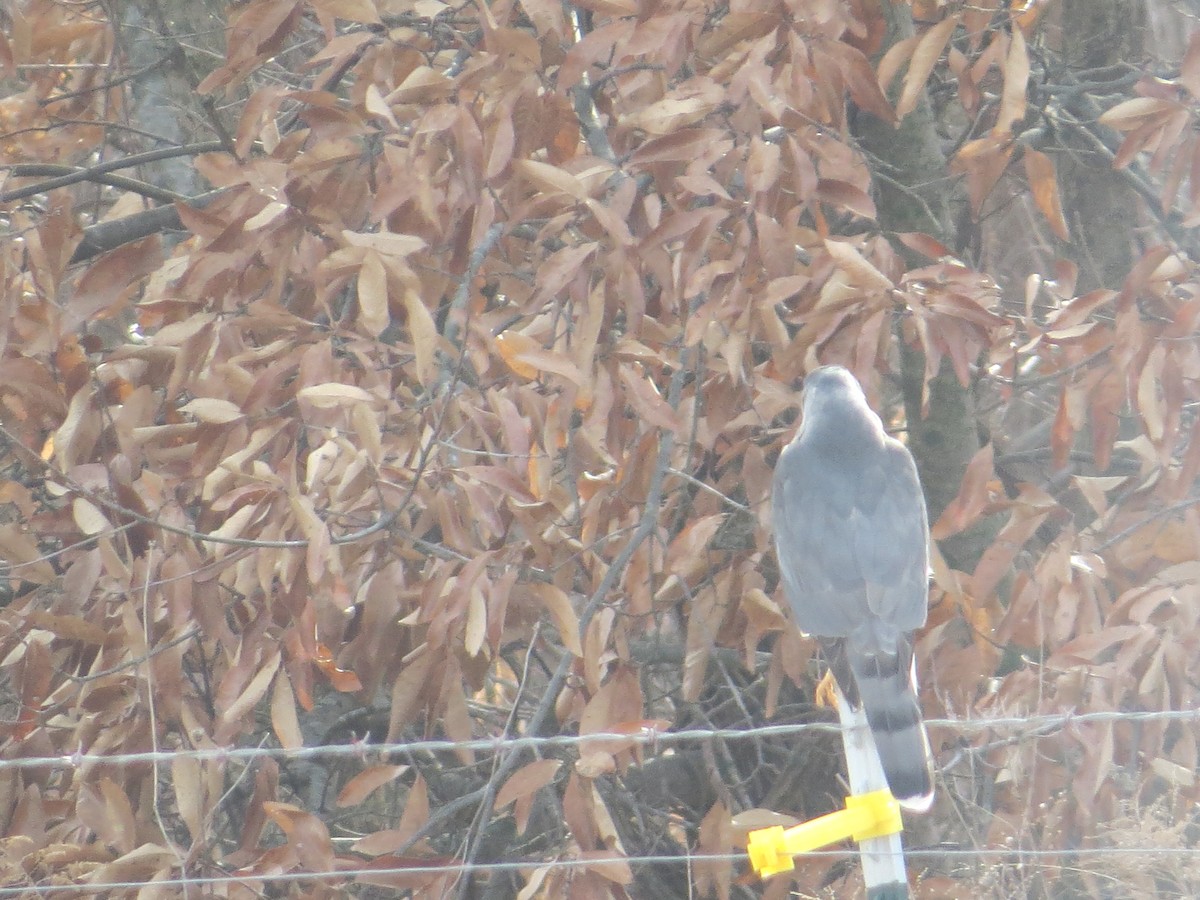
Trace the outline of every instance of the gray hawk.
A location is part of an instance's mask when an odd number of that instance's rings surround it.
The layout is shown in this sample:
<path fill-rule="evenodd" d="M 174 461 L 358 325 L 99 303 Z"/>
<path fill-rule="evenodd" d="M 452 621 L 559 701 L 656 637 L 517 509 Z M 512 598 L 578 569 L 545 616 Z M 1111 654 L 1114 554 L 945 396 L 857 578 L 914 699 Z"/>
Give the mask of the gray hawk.
<path fill-rule="evenodd" d="M 801 425 L 795 438 L 782 452 L 774 472 L 772 511 L 776 550 L 785 595 L 800 629 L 815 637 L 843 695 L 854 708 L 864 709 L 891 792 L 907 808 L 924 811 L 932 801 L 932 758 L 918 703 L 912 633 L 927 620 L 929 540 L 925 503 L 914 460 L 904 444 L 888 436 L 854 376 L 841 366 L 825 366 L 811 372 L 804 381 Z"/>

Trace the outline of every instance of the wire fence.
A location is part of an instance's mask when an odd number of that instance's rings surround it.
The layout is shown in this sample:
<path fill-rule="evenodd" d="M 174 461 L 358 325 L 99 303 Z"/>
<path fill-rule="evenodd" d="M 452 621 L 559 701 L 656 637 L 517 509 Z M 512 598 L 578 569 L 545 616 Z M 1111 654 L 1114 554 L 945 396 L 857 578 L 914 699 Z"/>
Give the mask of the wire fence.
<path fill-rule="evenodd" d="M 395 755 L 460 751 L 504 753 L 614 744 L 665 749 L 692 743 L 786 737 L 815 732 L 840 733 L 841 725 L 835 722 L 808 722 L 740 728 L 721 728 L 663 731 L 649 727 L 631 731 L 549 736 L 500 736 L 463 741 L 439 739 L 378 743 L 365 740 L 350 743 L 289 749 L 267 746 L 191 748 L 121 753 L 89 753 L 85 751 L 70 754 L 0 759 L 0 769 L 58 769 L 94 766 L 169 763 L 182 759 L 198 761 L 251 761 L 263 758 L 291 761 L 356 758 L 369 759 Z M 1078 724 L 1171 721 L 1200 724 L 1200 709 L 1190 710 L 1128 711 L 1119 710 L 970 719 L 925 719 L 926 727 L 949 729 L 964 734 L 998 731 L 1024 730 L 1034 737 Z"/>
<path fill-rule="evenodd" d="M 75 883 L 37 883 L 32 879 L 0 884 L 0 897 L 87 896 L 152 887 L 157 891 L 174 891 L 183 897 L 240 886 L 259 892 L 271 885 L 358 884 L 362 887 L 428 883 L 443 877 L 457 878 L 479 874 L 512 873 L 531 878 L 535 872 L 561 870 L 628 871 L 641 867 L 748 866 L 745 852 L 642 855 L 563 856 L 489 862 L 468 862 L 449 856 L 380 856 L 373 865 L 355 856 L 341 856 L 321 870 L 265 871 L 240 870 L 190 875 L 181 855 L 171 860 L 172 848 L 159 847 L 165 853 L 159 877 L 123 880 L 122 860 L 96 862 L 90 873 L 80 872 Z M 809 722 L 741 728 L 718 728 L 665 731 L 654 728 L 577 735 L 501 736 L 464 741 L 438 739 L 376 743 L 366 741 L 291 749 L 267 746 L 187 748 L 128 753 L 89 753 L 0 759 L 0 769 L 85 770 L 93 766 L 168 764 L 184 759 L 200 762 L 251 762 L 267 758 L 283 761 L 360 759 L 365 763 L 406 754 L 431 754 L 465 750 L 499 754 L 602 746 L 612 751 L 641 747 L 656 752 L 703 742 L 784 738 L 812 732 L 838 733 L 842 727 L 836 722 Z M 1102 859 L 1169 860 L 1200 861 L 1200 850 L 1185 846 L 1117 846 L 1040 849 L 1016 843 L 1012 846 L 970 847 L 943 845 L 905 849 L 905 859 L 915 863 L 1008 865 L 1059 868 Z M 1200 725 L 1200 709 L 1149 711 L 1103 711 L 968 719 L 950 718 L 926 720 L 927 726 L 967 734 L 1016 731 L 1022 738 L 1037 739 L 1076 725 L 1103 723 L 1175 722 Z M 804 858 L 834 861 L 858 857 L 857 847 L 809 852 Z M 341 845 L 354 840 L 345 837 L 334 842 Z"/>
<path fill-rule="evenodd" d="M 678 855 L 613 856 L 482 863 L 455 862 L 332 869 L 306 872 L 231 873 L 205 876 L 188 876 L 132 881 L 90 881 L 77 884 L 0 886 L 0 897 L 52 894 L 62 896 L 73 893 L 81 896 L 106 891 L 141 889 L 150 885 L 159 889 L 216 888 L 237 885 L 267 885 L 357 880 L 365 883 L 378 882 L 388 878 L 401 879 L 434 878 L 438 876 L 505 873 L 531 873 L 540 869 L 581 870 L 606 868 L 620 863 L 631 867 L 662 865 L 736 864 L 748 861 L 745 852 Z M 1130 858 L 1173 856 L 1196 857 L 1197 851 L 1191 848 L 1085 848 L 1058 850 L 971 848 L 936 848 L 905 850 L 905 857 L 911 860 L 926 859 L 976 861 L 992 858 L 1018 863 L 1081 861 L 1091 858 L 1122 856 Z M 858 856 L 858 849 L 840 849 L 805 852 L 805 858 L 839 860 Z"/>

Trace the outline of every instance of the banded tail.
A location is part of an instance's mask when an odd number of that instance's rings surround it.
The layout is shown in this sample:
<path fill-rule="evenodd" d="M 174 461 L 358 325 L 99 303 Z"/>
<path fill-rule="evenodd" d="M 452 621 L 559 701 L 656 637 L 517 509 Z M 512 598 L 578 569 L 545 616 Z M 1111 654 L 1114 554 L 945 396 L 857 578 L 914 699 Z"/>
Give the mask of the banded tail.
<path fill-rule="evenodd" d="M 931 806 L 933 794 L 932 754 L 917 698 L 916 676 L 911 646 L 907 637 L 901 635 L 895 651 L 856 646 L 853 639 L 822 641 L 835 678 L 852 707 L 864 709 L 890 789 L 904 808 L 923 812 Z M 841 645 L 833 649 L 829 644 Z"/>

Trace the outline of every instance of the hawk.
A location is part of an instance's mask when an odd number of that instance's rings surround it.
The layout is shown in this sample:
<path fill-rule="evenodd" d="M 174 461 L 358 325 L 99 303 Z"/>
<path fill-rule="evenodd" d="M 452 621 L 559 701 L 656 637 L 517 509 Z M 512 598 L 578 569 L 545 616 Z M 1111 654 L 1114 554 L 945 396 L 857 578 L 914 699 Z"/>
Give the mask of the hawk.
<path fill-rule="evenodd" d="M 879 416 L 869 407 L 860 384 L 846 368 L 826 365 L 811 372 L 804 381 L 801 428 L 782 453 L 774 471 L 772 510 L 776 550 L 785 596 L 801 630 L 815 637 L 844 697 L 855 708 L 864 709 L 891 792 L 908 809 L 925 810 L 932 801 L 932 758 L 918 702 L 912 636 L 927 616 L 929 540 L 926 509 L 915 463 L 906 447 L 886 434 Z"/>

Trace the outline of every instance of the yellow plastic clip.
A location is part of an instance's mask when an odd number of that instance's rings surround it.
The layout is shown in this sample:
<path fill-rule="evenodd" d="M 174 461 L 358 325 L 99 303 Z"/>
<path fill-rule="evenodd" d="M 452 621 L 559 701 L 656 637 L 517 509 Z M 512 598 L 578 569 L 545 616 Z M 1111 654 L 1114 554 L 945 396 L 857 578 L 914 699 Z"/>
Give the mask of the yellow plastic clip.
<path fill-rule="evenodd" d="M 899 804 L 889 790 L 885 789 L 846 798 L 846 809 L 832 813 L 787 829 L 777 826 L 749 832 L 747 848 L 752 866 L 760 877 L 765 878 L 794 869 L 793 857 L 850 838 L 857 842 L 899 833 L 903 827 Z"/>

